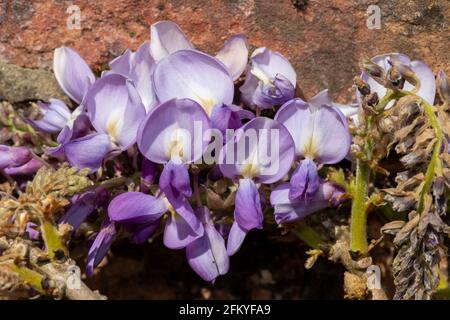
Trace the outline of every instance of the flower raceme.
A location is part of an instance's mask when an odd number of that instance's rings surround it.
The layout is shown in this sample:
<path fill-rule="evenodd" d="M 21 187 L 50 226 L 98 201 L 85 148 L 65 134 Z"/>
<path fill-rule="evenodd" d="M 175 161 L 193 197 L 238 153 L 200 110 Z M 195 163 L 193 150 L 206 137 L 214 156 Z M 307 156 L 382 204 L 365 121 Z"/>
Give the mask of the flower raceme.
<path fill-rule="evenodd" d="M 115 166 L 124 155 L 133 155 L 133 166 L 136 171 L 141 167 L 140 182 L 131 184 L 128 190 L 112 191 L 99 185 L 73 197 L 70 207 L 60 221 L 78 228 L 86 218 L 98 209 L 107 208 L 107 214 L 88 254 L 87 272 L 90 276 L 108 251 L 119 232 L 125 231 L 134 243 L 143 243 L 164 224 L 163 244 L 170 249 L 185 249 L 188 261 L 193 270 L 206 281 L 212 281 L 229 270 L 229 257 L 237 253 L 250 230 L 263 228 L 266 203 L 266 189 L 275 184 L 270 195 L 270 203 L 274 209 L 276 222 L 282 224 L 301 219 L 318 210 L 339 203 L 344 191 L 319 176 L 320 166 L 335 164 L 347 156 L 351 142 L 346 117 L 354 115 L 358 108 L 333 103 L 325 89 L 307 102 L 295 97 L 297 74 L 289 61 L 279 53 L 266 48 L 256 49 L 249 59 L 247 39 L 241 35 L 232 36 L 215 56 L 197 50 L 174 22 L 162 21 L 151 26 L 151 38 L 134 52 L 130 50 L 109 62 L 110 70 L 104 71 L 97 80 L 86 63 L 73 49 L 63 47 L 55 50 L 54 69 L 58 84 L 77 106 L 73 111 L 64 102 L 54 99 L 38 105 L 43 116 L 29 121 L 36 130 L 57 135 L 58 147 L 49 149 L 48 155 L 62 156 L 78 169 L 87 168 L 101 176 L 106 161 L 114 157 Z M 233 218 L 225 218 L 223 212 L 206 207 L 200 191 L 213 179 L 226 181 L 230 186 L 228 192 L 235 203 L 226 210 L 233 211 Z M 268 109 L 280 106 L 274 119 L 258 116 L 260 109 Z M 236 96 L 235 83 L 244 72 L 245 79 Z"/>

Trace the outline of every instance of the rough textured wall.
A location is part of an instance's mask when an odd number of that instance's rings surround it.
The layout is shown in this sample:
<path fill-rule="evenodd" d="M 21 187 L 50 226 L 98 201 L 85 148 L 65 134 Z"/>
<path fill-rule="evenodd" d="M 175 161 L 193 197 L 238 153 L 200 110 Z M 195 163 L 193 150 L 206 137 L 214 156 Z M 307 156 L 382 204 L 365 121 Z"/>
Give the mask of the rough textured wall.
<path fill-rule="evenodd" d="M 394 51 L 400 51 L 416 58 L 425 60 L 436 71 L 441 68 L 449 72 L 449 40 L 448 19 L 450 11 L 450 1 L 444 0 L 367 0 L 309 0 L 305 8 L 297 9 L 292 2 L 301 3 L 305 1 L 277 0 L 110 0 L 0 0 L 0 59 L 25 67 L 51 69 L 53 49 L 62 45 L 75 47 L 94 69 L 100 70 L 106 62 L 128 48 L 136 49 L 140 43 L 149 38 L 149 26 L 158 20 L 167 19 L 178 23 L 198 48 L 214 54 L 226 38 L 235 33 L 245 33 L 253 46 L 266 46 L 279 51 L 288 57 L 298 72 L 299 85 L 308 97 L 328 86 L 340 101 L 350 101 L 352 77 L 357 73 L 357 60 L 362 54 L 372 55 Z M 369 30 L 366 25 L 366 9 L 371 3 L 381 7 L 382 21 L 382 30 Z M 71 4 L 79 5 L 82 15 L 81 30 L 71 30 L 66 27 L 67 16 L 66 9 Z"/>

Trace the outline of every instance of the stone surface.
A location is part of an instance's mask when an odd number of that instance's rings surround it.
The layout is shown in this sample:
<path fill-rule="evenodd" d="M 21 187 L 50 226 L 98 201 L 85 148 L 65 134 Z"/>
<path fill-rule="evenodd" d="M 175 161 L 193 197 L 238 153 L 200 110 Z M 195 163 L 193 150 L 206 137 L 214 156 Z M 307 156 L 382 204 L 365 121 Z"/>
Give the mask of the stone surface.
<path fill-rule="evenodd" d="M 60 89 L 52 72 L 45 70 L 35 69 L 29 69 L 10 64 L 0 61 L 0 101 L 5 100 L 11 103 L 26 102 L 32 100 L 39 100 L 48 101 L 49 98 L 58 98 L 63 100 L 67 103 L 70 103 L 68 98 Z"/>
<path fill-rule="evenodd" d="M 149 38 L 149 25 L 163 19 L 176 21 L 199 48 L 213 54 L 220 49 L 224 40 L 234 33 L 245 33 L 253 46 L 266 46 L 279 51 L 288 57 L 298 72 L 299 84 L 307 97 L 311 97 L 319 90 L 329 87 L 334 95 L 342 102 L 351 100 L 352 92 L 351 85 L 353 76 L 358 73 L 357 60 L 363 55 L 374 55 L 387 52 L 400 51 L 416 59 L 423 59 L 436 71 L 443 69 L 449 73 L 448 28 L 448 19 L 450 11 L 450 2 L 441 0 L 403 0 L 399 1 L 385 0 L 311 0 L 307 1 L 231 0 L 78 0 L 74 1 L 54 0 L 2 0 L 0 4 L 0 59 L 26 67 L 51 69 L 53 49 L 61 45 L 74 46 L 96 71 L 102 70 L 107 62 L 127 48 L 136 49 L 140 43 Z M 371 30 L 366 27 L 367 9 L 371 3 L 380 6 L 382 26 L 380 30 Z M 67 28 L 68 8 L 72 3 L 80 7 L 82 17 L 80 30 Z M 300 4 L 307 2 L 306 7 Z"/>

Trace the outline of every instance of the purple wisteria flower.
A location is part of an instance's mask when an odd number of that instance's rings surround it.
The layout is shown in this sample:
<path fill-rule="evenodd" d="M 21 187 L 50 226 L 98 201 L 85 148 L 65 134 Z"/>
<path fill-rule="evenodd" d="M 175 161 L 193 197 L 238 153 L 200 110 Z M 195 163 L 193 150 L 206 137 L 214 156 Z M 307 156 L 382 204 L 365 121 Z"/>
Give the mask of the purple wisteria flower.
<path fill-rule="evenodd" d="M 81 105 L 72 112 L 63 101 L 56 99 L 50 99 L 48 104 L 39 102 L 38 105 L 43 115 L 40 120 L 28 120 L 31 125 L 36 129 L 43 132 L 55 134 L 59 133 L 57 137 L 58 146 L 56 147 L 48 148 L 47 153 L 52 156 L 58 156 L 63 155 L 65 145 L 75 139 L 85 136 L 90 130 L 90 121 L 85 111 L 83 105 Z"/>
<path fill-rule="evenodd" d="M 88 258 L 88 274 L 92 274 L 93 268 L 98 265 L 107 253 L 117 232 L 119 226 L 123 227 L 131 236 L 132 241 L 136 243 L 143 243 L 151 236 L 160 225 L 163 216 L 167 211 L 168 217 L 176 215 L 173 208 L 167 201 L 163 195 L 156 197 L 137 192 L 128 192 L 115 197 L 111 202 L 108 208 L 108 217 L 92 246 Z M 224 239 L 214 226 L 207 208 L 201 207 L 196 210 L 195 217 L 201 221 L 204 232 L 175 249 L 186 247 L 186 252 L 189 263 L 193 269 L 206 281 L 213 281 L 218 276 L 224 274 L 228 271 L 228 256 L 226 252 Z M 174 231 L 179 233 L 175 236 L 179 238 L 185 237 L 190 238 L 189 234 L 185 234 L 183 229 L 174 230 L 167 222 L 164 237 L 166 244 L 166 238 L 174 236 Z"/>
<path fill-rule="evenodd" d="M 281 224 L 294 221 L 305 218 L 307 216 L 317 211 L 325 208 L 329 206 L 335 206 L 339 204 L 344 193 L 341 189 L 333 184 L 319 179 L 318 188 L 308 203 L 307 205 L 303 199 L 290 199 L 290 191 L 291 187 L 290 183 L 284 183 L 276 187 L 271 193 L 270 198 L 270 202 L 274 209 L 275 219 L 278 224 Z"/>
<path fill-rule="evenodd" d="M 419 60 L 411 61 L 409 57 L 403 54 L 397 53 L 389 53 L 387 54 L 377 55 L 370 60 L 381 67 L 387 72 L 392 67 L 391 63 L 395 60 L 403 64 L 412 69 L 412 70 L 420 81 L 420 88 L 416 94 L 427 102 L 432 105 L 434 104 L 436 89 L 435 77 L 431 69 L 423 62 Z M 368 83 L 372 91 L 377 93 L 380 99 L 387 93 L 387 89 L 369 76 L 369 75 L 363 72 L 361 75 L 361 79 Z M 405 82 L 403 89 L 406 90 L 410 90 L 414 87 L 410 82 Z M 360 102 L 360 94 L 357 89 L 357 98 Z"/>
<path fill-rule="evenodd" d="M 193 50 L 194 46 L 176 24 L 170 21 L 161 21 L 151 25 L 151 33 L 150 52 L 154 59 L 158 62 L 173 53 L 180 50 Z M 232 77 L 233 80 L 237 80 L 246 68 L 248 57 L 248 46 L 246 37 L 243 35 L 235 35 L 226 41 L 223 47 L 216 56 L 227 68 Z"/>
<path fill-rule="evenodd" d="M 36 129 L 43 132 L 53 133 L 53 134 L 61 132 L 68 122 L 71 117 L 71 112 L 64 102 L 58 99 L 50 99 L 48 104 L 40 102 L 36 103 L 40 109 L 43 117 L 39 120 L 29 120 L 30 124 Z"/>
<path fill-rule="evenodd" d="M 225 177 L 240 181 L 236 195 L 234 216 L 235 220 L 228 235 L 227 249 L 228 255 L 233 255 L 240 247 L 247 233 L 254 228 L 262 229 L 263 217 L 259 192 L 256 183 L 268 184 L 276 182 L 284 176 L 290 169 L 294 156 L 295 149 L 293 140 L 287 129 L 277 121 L 263 117 L 258 117 L 251 120 L 241 128 L 237 130 L 224 146 L 220 154 L 220 168 Z"/>
<path fill-rule="evenodd" d="M 203 226 L 195 215 L 193 210 L 188 200 L 192 193 L 187 165 L 201 158 L 209 142 L 208 132 L 211 127 L 208 116 L 198 103 L 189 99 L 173 99 L 159 105 L 148 115 L 140 126 L 137 140 L 139 149 L 148 160 L 165 165 L 159 180 L 159 186 L 170 204 L 169 208 L 172 212 L 167 221 L 164 237 L 164 244 L 170 248 L 180 248 L 184 247 L 197 238 L 203 235 Z"/>
<path fill-rule="evenodd" d="M 63 101 L 56 99 L 50 99 L 48 104 L 44 103 L 37 103 L 42 113 L 42 118 L 38 120 L 29 120 L 30 124 L 36 129 L 47 133 L 58 134 L 57 140 L 59 146 L 47 150 L 48 154 L 56 157 L 64 154 L 64 147 L 72 140 L 82 137 L 88 133 L 90 128 L 90 122 L 87 116 L 83 102 L 88 91 L 95 81 L 95 77 L 88 65 L 79 55 L 75 50 L 65 47 L 55 48 L 53 64 L 55 76 L 60 86 L 69 97 L 79 105 L 76 109 L 72 112 Z"/>
<path fill-rule="evenodd" d="M 55 76 L 60 86 L 69 97 L 78 104 L 81 104 L 88 90 L 95 80 L 95 76 L 87 64 L 74 49 L 66 47 L 61 47 L 56 49 L 55 48 L 53 66 Z"/>
<path fill-rule="evenodd" d="M 131 50 L 126 50 L 125 53 L 110 62 L 109 65 L 112 71 L 107 73 L 114 73 L 120 74 L 132 80 L 139 94 L 147 112 L 157 105 L 157 100 L 153 88 L 152 76 L 156 63 L 152 56 L 150 54 L 149 42 L 147 41 L 140 46 L 136 52 L 132 52 Z"/>
<path fill-rule="evenodd" d="M 109 74 L 96 81 L 89 90 L 85 98 L 85 103 L 90 121 L 96 132 L 70 141 L 63 146 L 64 153 L 69 162 L 74 166 L 81 168 L 88 168 L 95 172 L 100 167 L 103 160 L 110 152 L 119 152 L 127 149 L 133 145 L 136 141 L 137 131 L 140 124 L 146 113 L 140 97 L 132 82 L 122 75 L 116 74 Z"/>
<path fill-rule="evenodd" d="M 323 104 L 321 105 L 317 99 L 313 100 L 314 105 L 311 102 L 307 103 L 300 99 L 294 99 L 283 105 L 274 118 L 285 126 L 294 140 L 295 144 L 295 152 L 297 157 L 300 161 L 299 165 L 291 176 L 289 194 L 291 200 L 299 199 L 305 201 L 305 206 L 313 198 L 320 185 L 317 164 L 333 164 L 339 162 L 348 154 L 351 142 L 351 138 L 345 116 L 336 108 Z"/>
<path fill-rule="evenodd" d="M 247 105 L 254 108 L 266 109 L 275 106 L 280 105 L 294 97 L 296 84 L 296 72 L 287 59 L 279 53 L 270 50 L 264 47 L 255 50 L 252 55 L 250 61 L 251 65 L 247 72 L 245 82 L 240 88 L 242 101 Z"/>

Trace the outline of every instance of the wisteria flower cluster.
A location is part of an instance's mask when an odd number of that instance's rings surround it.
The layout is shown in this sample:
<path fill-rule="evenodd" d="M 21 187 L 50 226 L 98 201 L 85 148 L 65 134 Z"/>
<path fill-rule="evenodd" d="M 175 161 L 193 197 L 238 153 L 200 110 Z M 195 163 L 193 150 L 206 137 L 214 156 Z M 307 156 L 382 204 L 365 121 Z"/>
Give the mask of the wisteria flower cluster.
<path fill-rule="evenodd" d="M 55 49 L 53 67 L 56 79 L 75 107 L 57 99 L 37 103 L 39 115 L 32 116 L 23 123 L 33 134 L 50 137 L 39 150 L 19 145 L 0 145 L 0 168 L 7 179 L 31 177 L 41 168 L 56 168 L 65 161 L 77 169 L 86 171 L 92 184 L 71 197 L 69 205 L 63 206 L 63 214 L 52 217 L 59 226 L 70 226 L 68 238 L 79 236 L 77 231 L 87 220 L 99 222 L 88 253 L 86 273 L 90 277 L 107 254 L 114 240 L 126 234 L 133 243 L 143 243 L 161 234 L 165 247 L 172 249 L 184 249 L 190 267 L 204 280 L 212 282 L 229 271 L 230 259 L 242 246 L 248 233 L 264 227 L 270 221 L 284 227 L 295 224 L 315 212 L 328 207 L 336 207 L 348 199 L 352 200 L 349 251 L 360 256 L 367 256 L 366 217 L 370 208 L 381 205 L 385 201 L 378 191 L 369 192 L 372 173 L 384 171 L 379 164 L 393 146 L 400 155 L 399 118 L 406 109 L 403 99 L 414 97 L 421 113 L 428 113 L 432 120 L 424 122 L 424 130 L 441 132 L 433 121 L 436 110 L 428 110 L 434 104 L 436 85 L 433 73 L 422 61 L 412 61 L 402 54 L 388 54 L 361 61 L 362 75 L 355 79 L 357 104 L 344 105 L 333 102 L 326 89 L 307 100 L 296 96 L 297 81 L 302 79 L 283 55 L 264 47 L 250 51 L 245 35 L 232 36 L 215 56 L 198 50 L 174 22 L 162 21 L 151 26 L 150 39 L 134 51 L 128 50 L 108 63 L 110 67 L 97 77 L 80 55 L 72 48 L 62 47 Z M 386 200 L 419 214 L 431 206 L 428 193 L 434 177 L 446 176 L 439 156 L 448 149 L 446 141 L 450 134 L 427 139 L 440 142 L 436 157 L 429 161 L 429 153 L 417 155 L 405 151 L 405 168 L 411 168 L 420 156 L 427 163 L 432 160 L 441 171 L 430 171 L 417 191 L 421 198 L 412 200 L 408 209 L 399 199 L 407 190 L 387 190 Z M 49 246 L 47 236 L 38 225 L 43 222 L 27 219 L 25 232 L 37 242 L 41 238 Z M 443 102 L 448 103 L 449 87 L 445 74 L 440 73 L 438 85 Z M 412 139 L 403 150 L 410 150 L 416 136 L 411 134 Z M 355 177 L 350 171 L 356 166 Z M 412 178 L 407 172 L 403 179 Z M 342 162 L 348 171 L 344 174 Z"/>

